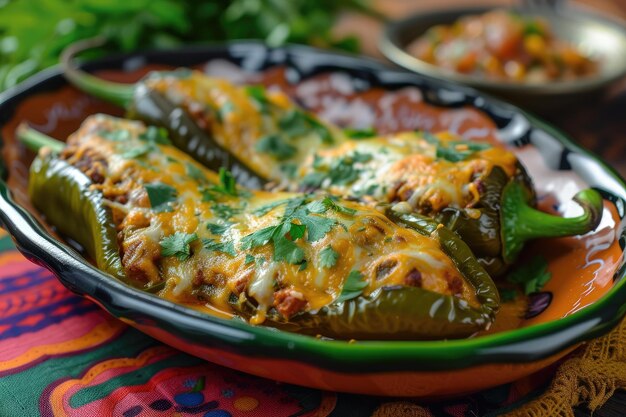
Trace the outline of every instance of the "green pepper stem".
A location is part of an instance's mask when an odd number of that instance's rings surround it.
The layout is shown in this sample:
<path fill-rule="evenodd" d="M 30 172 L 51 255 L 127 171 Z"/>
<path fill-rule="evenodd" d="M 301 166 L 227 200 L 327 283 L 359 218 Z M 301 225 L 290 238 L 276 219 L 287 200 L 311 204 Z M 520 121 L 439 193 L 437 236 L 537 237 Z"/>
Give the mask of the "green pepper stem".
<path fill-rule="evenodd" d="M 568 218 L 553 215 L 540 211 L 529 205 L 529 196 L 522 184 L 514 181 L 510 183 L 505 187 L 502 197 L 501 221 L 502 227 L 503 257 L 507 263 L 514 261 L 526 241 L 537 238 L 546 237 L 559 237 L 585 234 L 595 229 L 600 222 L 603 208 L 603 199 L 598 192 L 592 189 L 586 189 L 577 193 L 573 198 L 585 211 L 580 216 Z"/>
<path fill-rule="evenodd" d="M 21 142 L 28 148 L 35 152 L 44 147 L 50 148 L 53 152 L 58 153 L 64 149 L 65 143 L 52 138 L 30 127 L 25 123 L 21 123 L 16 130 L 17 139 Z"/>
<path fill-rule="evenodd" d="M 88 49 L 100 46 L 106 43 L 106 39 L 102 37 L 98 37 L 74 43 L 66 48 L 63 52 L 60 59 L 64 74 L 70 83 L 79 89 L 89 94 L 122 107 L 126 107 L 131 102 L 134 91 L 134 84 L 130 84 L 120 83 L 104 80 L 89 74 L 77 68 L 73 64 L 73 60 L 76 55 Z"/>

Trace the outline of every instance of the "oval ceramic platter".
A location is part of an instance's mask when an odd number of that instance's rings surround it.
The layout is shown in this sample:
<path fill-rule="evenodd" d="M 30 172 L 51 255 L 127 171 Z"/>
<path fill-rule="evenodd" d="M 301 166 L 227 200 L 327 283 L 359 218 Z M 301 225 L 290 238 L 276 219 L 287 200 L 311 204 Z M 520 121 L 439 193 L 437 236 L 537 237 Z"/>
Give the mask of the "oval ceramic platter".
<path fill-rule="evenodd" d="M 626 288 L 623 265 L 623 224 L 626 184 L 611 168 L 570 141 L 565 135 L 516 108 L 483 96 L 473 90 L 386 67 L 375 61 L 297 46 L 274 49 L 250 42 L 163 52 L 149 52 L 91 62 L 85 68 L 111 80 L 133 82 L 150 70 L 189 66 L 242 83 L 260 83 L 283 89 L 301 104 L 330 121 L 355 128 L 375 127 L 383 132 L 411 129 L 433 131 L 450 130 L 472 140 L 487 141 L 512 149 L 526 165 L 538 191 L 540 208 L 568 216 L 578 214 L 570 199 L 580 189 L 590 186 L 600 190 L 605 198 L 604 218 L 597 230 L 584 236 L 537 241 L 528 245 L 520 262 L 526 262 L 538 253 L 546 258 L 552 278 L 544 288 L 525 299 L 505 302 L 490 332 L 467 339 L 446 341 L 354 342 L 323 340 L 210 316 L 134 289 L 97 270 L 75 250 L 55 236 L 30 206 L 27 195 L 28 168 L 33 155 L 14 139 L 15 127 L 24 120 L 41 131 L 62 140 L 77 128 L 86 116 L 98 112 L 121 115 L 122 110 L 85 95 L 69 86 L 57 68 L 44 72 L 0 96 L 0 125 L 3 142 L 2 161 L 4 179 L 0 184 L 0 220 L 27 258 L 50 269 L 68 288 L 90 299 L 115 316 L 155 338 L 184 351 L 222 365 L 272 379 L 328 390 L 395 396 L 444 396 L 468 392 L 512 381 L 551 364 L 583 342 L 607 332 L 626 314 Z"/>

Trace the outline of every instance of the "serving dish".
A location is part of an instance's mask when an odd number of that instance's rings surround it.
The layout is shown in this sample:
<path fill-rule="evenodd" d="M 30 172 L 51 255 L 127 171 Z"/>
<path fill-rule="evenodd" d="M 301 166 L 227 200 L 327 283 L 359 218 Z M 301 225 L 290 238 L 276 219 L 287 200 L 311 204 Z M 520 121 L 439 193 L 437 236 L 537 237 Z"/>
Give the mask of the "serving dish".
<path fill-rule="evenodd" d="M 606 200 L 604 220 L 596 232 L 580 238 L 563 238 L 532 244 L 528 253 L 544 251 L 549 258 L 553 278 L 541 293 L 535 295 L 524 320 L 502 319 L 502 323 L 515 321 L 514 329 L 462 340 L 422 342 L 348 342 L 325 340 L 253 326 L 238 321 L 215 318 L 135 290 L 98 271 L 69 246 L 61 242 L 40 223 L 25 194 L 27 168 L 33 155 L 15 142 L 14 131 L 19 122 L 26 121 L 38 129 L 59 139 L 74 131 L 87 115 L 98 112 L 120 115 L 121 110 L 88 97 L 68 86 L 57 69 L 46 71 L 0 97 L 0 123 L 2 127 L 4 180 L 0 185 L 0 219 L 26 257 L 52 270 L 68 288 L 89 298 L 120 319 L 154 337 L 187 352 L 222 365 L 269 378 L 323 389 L 381 395 L 436 396 L 458 394 L 504 383 L 536 371 L 566 354 L 581 342 L 608 331 L 626 312 L 622 261 L 623 245 L 621 221 L 626 190 L 623 180 L 607 166 L 571 142 L 564 135 L 512 106 L 484 97 L 470 89 L 434 81 L 402 71 L 394 70 L 374 61 L 297 46 L 274 49 L 250 41 L 224 45 L 163 52 L 149 52 L 105 59 L 84 66 L 116 81 L 134 81 L 150 69 L 192 65 L 216 75 L 280 85 L 306 106 L 337 122 L 363 128 L 375 121 L 381 130 L 405 128 L 439 129 L 445 126 L 470 138 L 490 136 L 511 146 L 528 167 L 542 197 L 542 207 L 558 206 L 560 212 L 572 209 L 565 204 L 576 191 L 589 185 L 601 191 Z M 525 313 L 508 308 L 511 317 Z"/>
<path fill-rule="evenodd" d="M 626 62 L 621 58 L 626 52 L 626 28 L 619 22 L 585 9 L 568 5 L 564 7 L 540 9 L 527 9 L 515 8 L 511 10 L 524 16 L 544 18 L 550 25 L 556 37 L 572 43 L 585 53 L 598 60 L 599 72 L 594 75 L 573 80 L 534 84 L 509 82 L 489 79 L 450 71 L 418 59 L 407 52 L 406 47 L 432 26 L 440 24 L 450 24 L 463 16 L 482 14 L 494 8 L 485 6 L 435 10 L 424 12 L 387 24 L 379 43 L 379 47 L 382 53 L 393 62 L 407 69 L 436 78 L 463 83 L 501 97 L 534 111 L 542 112 L 573 103 L 579 103 L 599 94 L 626 74 Z"/>

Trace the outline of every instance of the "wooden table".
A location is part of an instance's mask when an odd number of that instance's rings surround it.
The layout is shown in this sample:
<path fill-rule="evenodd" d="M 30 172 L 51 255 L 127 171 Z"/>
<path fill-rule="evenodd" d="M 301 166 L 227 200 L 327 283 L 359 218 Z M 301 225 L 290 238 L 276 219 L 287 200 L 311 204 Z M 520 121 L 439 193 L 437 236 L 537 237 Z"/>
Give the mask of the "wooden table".
<path fill-rule="evenodd" d="M 567 133 L 582 145 L 599 155 L 616 169 L 622 176 L 626 178 L 626 79 L 613 87 L 593 105 L 586 104 L 545 114 L 541 116 Z M 420 11 L 435 8 L 485 4 L 504 5 L 520 3 L 508 0 L 482 1 L 450 0 L 374 0 L 375 7 L 390 18 L 401 18 Z M 335 30 L 337 34 L 356 34 L 361 41 L 363 53 L 384 60 L 385 59 L 378 50 L 377 45 L 383 24 L 370 17 L 347 14 L 340 19 Z M 604 12 L 616 18 L 626 19 L 626 0 L 582 0 L 575 3 Z M 626 392 L 618 391 L 605 405 L 594 412 L 593 417 L 626 417 Z M 576 417 L 591 416 L 589 410 L 585 406 L 575 408 Z"/>

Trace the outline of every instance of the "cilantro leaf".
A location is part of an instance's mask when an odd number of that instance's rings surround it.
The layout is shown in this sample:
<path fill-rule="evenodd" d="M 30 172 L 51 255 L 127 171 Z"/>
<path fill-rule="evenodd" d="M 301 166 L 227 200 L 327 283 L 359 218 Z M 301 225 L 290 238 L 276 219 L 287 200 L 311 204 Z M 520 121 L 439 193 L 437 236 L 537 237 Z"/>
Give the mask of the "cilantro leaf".
<path fill-rule="evenodd" d="M 306 187 L 310 187 L 316 189 L 321 188 L 323 181 L 327 178 L 327 174 L 322 172 L 313 172 L 305 175 L 301 180 L 301 184 Z"/>
<path fill-rule="evenodd" d="M 358 151 L 355 151 L 351 156 L 352 160 L 356 163 L 365 163 L 371 161 L 373 158 L 372 154 L 368 153 L 362 153 Z"/>
<path fill-rule="evenodd" d="M 224 225 L 212 223 L 207 223 L 206 228 L 213 234 L 217 235 L 221 235 L 223 234 L 229 229 L 230 225 Z"/>
<path fill-rule="evenodd" d="M 178 260 L 183 261 L 189 258 L 191 254 L 190 244 L 199 238 L 196 233 L 188 234 L 177 232 L 172 235 L 165 237 L 159 242 L 161 247 L 161 255 L 165 257 L 170 256 L 176 256 Z"/>
<path fill-rule="evenodd" d="M 123 158 L 130 159 L 134 159 L 144 155 L 155 150 L 154 144 L 142 144 L 144 145 L 128 147 L 121 155 Z"/>
<path fill-rule="evenodd" d="M 206 239 L 208 238 L 202 239 L 204 248 L 211 251 L 215 251 L 225 253 L 231 256 L 236 256 L 236 252 L 233 241 L 218 242 L 213 239 Z"/>
<path fill-rule="evenodd" d="M 274 243 L 274 254 L 273 259 L 276 261 L 283 261 L 287 262 L 291 264 L 297 264 L 301 263 L 304 259 L 304 251 L 294 242 L 281 234 L 281 235 L 274 237 L 273 241 Z"/>
<path fill-rule="evenodd" d="M 165 128 L 152 126 L 148 126 L 145 132 L 144 132 L 139 135 L 139 139 L 155 144 L 167 145 L 171 145 L 171 142 L 168 137 L 168 133 Z"/>
<path fill-rule="evenodd" d="M 290 199 L 283 199 L 281 200 L 275 201 L 264 205 L 259 207 L 251 212 L 256 215 L 262 216 L 268 213 L 278 206 L 285 204 L 287 204 Z"/>
<path fill-rule="evenodd" d="M 157 212 L 172 211 L 170 203 L 175 202 L 177 197 L 177 193 L 176 189 L 166 184 L 157 182 L 155 183 L 144 184 L 144 188 L 148 195 L 152 209 Z"/>
<path fill-rule="evenodd" d="M 353 139 L 365 139 L 375 137 L 377 134 L 376 130 L 372 127 L 365 129 L 344 129 L 344 134 L 350 138 Z"/>
<path fill-rule="evenodd" d="M 222 121 L 226 115 L 227 117 L 227 115 L 235 110 L 235 106 L 234 105 L 231 101 L 227 101 L 219 108 L 219 112 L 220 118 Z"/>
<path fill-rule="evenodd" d="M 339 296 L 335 301 L 338 302 L 344 302 L 355 298 L 361 295 L 364 288 L 366 288 L 368 284 L 367 282 L 363 281 L 363 275 L 360 271 L 352 270 L 349 274 L 345 281 L 341 292 Z"/>
<path fill-rule="evenodd" d="M 287 143 L 277 134 L 263 136 L 257 143 L 255 147 L 257 151 L 269 154 L 279 160 L 284 160 L 292 157 L 297 153 L 297 148 Z"/>
<path fill-rule="evenodd" d="M 236 182 L 234 177 L 232 173 L 223 167 L 220 166 L 219 175 L 220 184 L 214 188 L 215 190 L 231 196 L 237 196 L 238 194 L 236 186 Z"/>
<path fill-rule="evenodd" d="M 535 256 L 528 262 L 520 266 L 507 275 L 507 281 L 516 284 L 522 285 L 524 288 L 524 292 L 526 295 L 540 291 L 543 287 L 551 278 L 551 273 L 547 270 L 548 264 L 546 259 L 541 256 Z"/>
<path fill-rule="evenodd" d="M 246 254 L 245 257 L 244 264 L 247 265 L 255 262 L 255 257 L 249 254 Z"/>
<path fill-rule="evenodd" d="M 241 240 L 241 250 L 250 249 L 262 246 L 270 242 L 273 236 L 276 232 L 279 226 L 270 226 L 256 231 L 248 235 L 244 236 Z"/>
<path fill-rule="evenodd" d="M 452 162 L 458 162 L 466 159 L 476 152 L 491 148 L 491 145 L 486 143 L 479 143 L 461 140 L 459 141 L 442 141 L 434 135 L 428 132 L 417 132 L 429 143 L 436 146 L 436 157 L 442 159 Z"/>
<path fill-rule="evenodd" d="M 345 215 L 352 216 L 356 213 L 356 210 L 354 209 L 339 205 L 330 197 L 326 197 L 323 199 L 314 201 L 308 204 L 307 208 L 310 212 L 319 214 L 324 213 L 329 210 L 332 210 Z"/>
<path fill-rule="evenodd" d="M 290 223 L 289 234 L 292 240 L 295 240 L 303 237 L 305 233 L 306 229 L 305 225 Z"/>
<path fill-rule="evenodd" d="M 445 144 L 446 145 L 441 144 L 437 147 L 436 156 L 437 158 L 441 158 L 453 162 L 458 162 L 466 159 L 476 152 L 482 150 L 490 148 L 492 145 L 481 143 L 474 143 L 463 141 L 452 141 Z"/>
<path fill-rule="evenodd" d="M 315 200 L 309 203 L 306 207 L 308 211 L 312 213 L 321 214 L 325 213 L 330 209 L 329 205 L 325 202 L 326 198 L 325 199 L 319 200 Z"/>
<path fill-rule="evenodd" d="M 305 117 L 308 122 L 313 128 L 320 137 L 323 143 L 328 144 L 333 144 L 334 140 L 331 133 L 327 127 L 314 117 L 312 115 L 305 113 Z"/>
<path fill-rule="evenodd" d="M 246 93 L 256 102 L 261 112 L 268 112 L 269 102 L 266 96 L 264 86 L 260 85 L 253 85 L 251 86 L 246 86 L 245 89 Z"/>
<path fill-rule="evenodd" d="M 101 130 L 96 133 L 106 139 L 113 141 L 122 142 L 127 141 L 131 139 L 131 135 L 128 130 L 120 129 L 114 130 Z"/>
<path fill-rule="evenodd" d="M 188 162 L 187 161 L 185 165 L 186 169 L 186 174 L 191 178 L 200 183 L 207 183 L 208 181 L 207 177 L 205 175 L 200 168 L 198 168 L 195 164 Z"/>
<path fill-rule="evenodd" d="M 241 208 L 228 205 L 228 204 L 217 203 L 211 206 L 211 210 L 215 213 L 215 215 L 224 220 L 228 220 L 234 216 L 234 215 L 239 214 L 242 210 Z"/>
<path fill-rule="evenodd" d="M 293 109 L 283 115 L 278 121 L 278 125 L 282 132 L 292 139 L 304 135 L 308 132 L 311 127 L 306 118 L 303 112 Z"/>
<path fill-rule="evenodd" d="M 517 292 L 515 289 L 507 288 L 505 289 L 499 289 L 500 298 L 501 302 L 507 302 L 515 300 L 517 297 Z"/>
<path fill-rule="evenodd" d="M 306 226 L 307 232 L 307 241 L 311 242 L 315 242 L 323 238 L 332 228 L 336 224 L 335 220 L 320 216 L 307 215 L 298 217 L 302 224 Z"/>
<path fill-rule="evenodd" d="M 339 257 L 339 253 L 334 250 L 331 245 L 329 245 L 320 251 L 320 266 L 327 268 L 331 268 L 335 266 L 337 261 Z"/>

